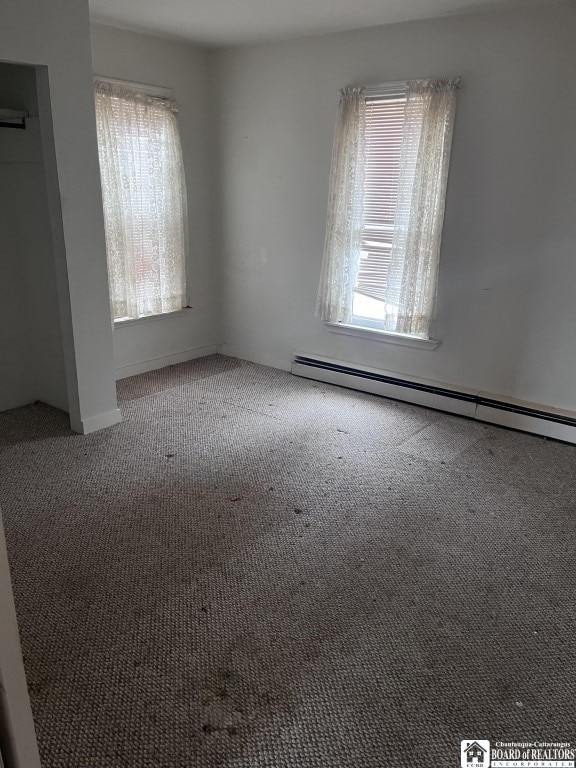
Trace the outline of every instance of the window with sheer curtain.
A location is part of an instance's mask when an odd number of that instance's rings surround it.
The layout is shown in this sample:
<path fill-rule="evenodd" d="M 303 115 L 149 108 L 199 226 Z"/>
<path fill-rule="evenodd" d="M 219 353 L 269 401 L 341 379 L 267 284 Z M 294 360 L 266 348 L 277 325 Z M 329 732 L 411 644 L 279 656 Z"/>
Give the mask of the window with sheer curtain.
<path fill-rule="evenodd" d="M 173 98 L 157 96 L 140 87 L 102 80 L 95 80 L 95 97 L 98 143 L 102 188 L 111 307 L 113 319 L 119 321 L 178 311 L 187 304 L 186 295 L 185 265 L 187 246 L 187 210 L 185 180 L 177 118 L 177 107 Z"/>
<path fill-rule="evenodd" d="M 434 310 L 445 200 L 455 109 L 455 92 L 460 82 L 456 80 L 422 80 L 367 87 L 351 87 L 342 89 L 333 149 L 326 237 L 317 309 L 318 317 L 327 322 L 428 339 Z"/>

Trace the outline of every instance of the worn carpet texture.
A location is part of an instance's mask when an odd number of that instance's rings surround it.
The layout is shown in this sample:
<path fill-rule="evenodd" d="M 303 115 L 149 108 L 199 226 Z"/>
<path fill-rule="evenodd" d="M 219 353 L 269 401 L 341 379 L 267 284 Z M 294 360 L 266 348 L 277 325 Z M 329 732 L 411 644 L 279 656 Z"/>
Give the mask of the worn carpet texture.
<path fill-rule="evenodd" d="M 461 739 L 576 741 L 575 711 L 576 677 L 576 452 L 574 447 L 302 379 L 273 369 L 215 356 L 119 383 L 123 423 L 85 438 L 69 432 L 65 414 L 39 404 L 0 414 L 0 472 L 1 494 L 30 692 L 44 768 L 446 768 L 459 765 Z"/>

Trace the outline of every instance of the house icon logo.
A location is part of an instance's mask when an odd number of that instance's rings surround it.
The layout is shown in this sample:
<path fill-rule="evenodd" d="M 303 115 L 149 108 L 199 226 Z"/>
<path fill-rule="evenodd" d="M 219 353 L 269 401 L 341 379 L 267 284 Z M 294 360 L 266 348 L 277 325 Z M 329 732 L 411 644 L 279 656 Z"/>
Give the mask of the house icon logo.
<path fill-rule="evenodd" d="M 490 764 L 490 742 L 487 740 L 463 740 L 461 743 L 461 764 L 462 768 L 489 768 Z"/>

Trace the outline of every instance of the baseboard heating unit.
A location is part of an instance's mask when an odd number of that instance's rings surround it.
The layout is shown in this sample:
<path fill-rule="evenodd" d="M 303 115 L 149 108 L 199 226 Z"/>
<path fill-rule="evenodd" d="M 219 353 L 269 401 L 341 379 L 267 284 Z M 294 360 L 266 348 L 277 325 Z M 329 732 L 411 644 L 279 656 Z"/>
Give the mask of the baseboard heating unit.
<path fill-rule="evenodd" d="M 290 371 L 298 376 L 436 409 L 485 422 L 576 444 L 576 413 L 481 392 L 454 387 L 440 383 L 392 373 L 322 357 L 300 354 L 296 354 Z"/>

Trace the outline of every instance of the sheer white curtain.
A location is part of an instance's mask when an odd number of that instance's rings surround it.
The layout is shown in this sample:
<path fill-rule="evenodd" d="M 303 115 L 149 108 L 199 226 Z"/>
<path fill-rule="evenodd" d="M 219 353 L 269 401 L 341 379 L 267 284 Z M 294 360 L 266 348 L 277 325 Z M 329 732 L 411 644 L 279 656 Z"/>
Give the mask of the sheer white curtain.
<path fill-rule="evenodd" d="M 176 114 L 177 108 L 173 100 L 151 96 L 130 87 L 104 81 L 95 81 L 95 100 L 111 304 L 113 319 L 126 319 L 177 311 L 186 305 L 185 262 L 187 246 L 187 206 L 183 163 Z"/>
<path fill-rule="evenodd" d="M 455 95 L 459 80 L 408 81 L 405 120 L 400 161 L 400 177 L 390 266 L 386 296 L 386 328 L 394 332 L 427 338 L 434 309 L 449 164 L 455 111 Z"/>
<path fill-rule="evenodd" d="M 334 323 L 349 323 L 352 315 L 352 307 L 361 243 L 364 186 L 365 122 L 366 105 L 364 89 L 359 87 L 342 88 L 333 146 L 327 222 L 323 261 L 316 313 L 323 321 Z"/>

